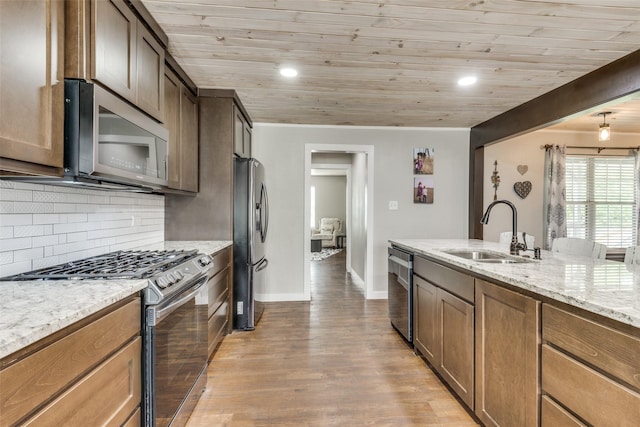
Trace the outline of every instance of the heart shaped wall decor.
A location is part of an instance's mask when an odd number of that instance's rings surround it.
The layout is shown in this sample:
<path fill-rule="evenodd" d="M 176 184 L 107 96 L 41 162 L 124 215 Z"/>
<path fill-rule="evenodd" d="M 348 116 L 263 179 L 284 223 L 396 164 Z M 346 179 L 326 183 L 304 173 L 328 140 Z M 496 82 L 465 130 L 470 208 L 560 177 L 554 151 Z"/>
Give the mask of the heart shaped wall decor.
<path fill-rule="evenodd" d="M 528 166 L 526 165 L 518 165 L 517 167 L 517 171 L 522 175 L 524 175 L 528 170 Z"/>
<path fill-rule="evenodd" d="M 527 197 L 530 192 L 532 188 L 532 183 L 529 181 L 524 181 L 522 182 L 516 182 L 513 187 L 515 192 L 519 197 L 523 199 Z"/>

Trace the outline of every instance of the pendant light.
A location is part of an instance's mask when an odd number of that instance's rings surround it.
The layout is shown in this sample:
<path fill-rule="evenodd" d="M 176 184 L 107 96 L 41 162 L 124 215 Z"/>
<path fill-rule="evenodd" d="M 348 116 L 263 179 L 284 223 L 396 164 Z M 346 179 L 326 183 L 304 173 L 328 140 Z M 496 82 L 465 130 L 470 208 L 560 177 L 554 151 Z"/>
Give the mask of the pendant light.
<path fill-rule="evenodd" d="M 607 114 L 611 114 L 611 112 L 607 111 L 609 112 L 604 112 L 597 114 L 603 116 L 603 123 L 599 125 L 599 141 L 609 141 L 611 137 L 611 134 L 610 125 L 606 123 L 606 116 Z"/>

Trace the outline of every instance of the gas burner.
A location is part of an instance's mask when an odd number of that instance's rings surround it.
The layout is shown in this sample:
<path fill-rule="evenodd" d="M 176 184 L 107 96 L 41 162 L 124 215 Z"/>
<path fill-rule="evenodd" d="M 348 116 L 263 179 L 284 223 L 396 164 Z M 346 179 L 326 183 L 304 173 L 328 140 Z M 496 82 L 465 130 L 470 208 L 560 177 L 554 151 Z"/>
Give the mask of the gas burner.
<path fill-rule="evenodd" d="M 40 269 L 7 277 L 0 278 L 3 281 L 38 280 L 70 280 L 93 279 L 141 279 L 150 278 L 198 256 L 198 252 L 194 250 L 188 251 L 177 251 L 117 251 Z"/>

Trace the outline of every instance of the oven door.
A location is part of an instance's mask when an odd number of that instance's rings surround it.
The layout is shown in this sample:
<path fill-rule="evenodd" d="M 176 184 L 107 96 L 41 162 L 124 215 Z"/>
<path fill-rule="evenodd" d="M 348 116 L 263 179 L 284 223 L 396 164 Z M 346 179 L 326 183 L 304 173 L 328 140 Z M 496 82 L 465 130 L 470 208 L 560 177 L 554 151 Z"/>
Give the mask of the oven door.
<path fill-rule="evenodd" d="M 145 426 L 155 426 L 184 425 L 203 389 L 202 380 L 206 381 L 207 346 L 208 335 L 207 330 L 208 297 L 207 286 L 208 276 L 203 276 L 182 292 L 174 297 L 155 306 L 146 307 L 145 346 Z"/>

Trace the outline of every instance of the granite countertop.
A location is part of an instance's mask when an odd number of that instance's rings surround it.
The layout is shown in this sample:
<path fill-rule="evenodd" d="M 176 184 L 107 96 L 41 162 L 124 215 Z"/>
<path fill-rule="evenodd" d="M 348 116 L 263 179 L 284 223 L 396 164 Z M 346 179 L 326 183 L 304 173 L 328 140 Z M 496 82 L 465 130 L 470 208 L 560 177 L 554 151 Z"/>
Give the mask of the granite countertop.
<path fill-rule="evenodd" d="M 22 281 L 0 282 L 0 359 L 31 344 L 143 289 L 147 287 L 147 280 L 66 280 L 46 281 Z M 203 253 L 212 254 L 232 245 L 232 241 L 167 241 L 135 248 L 141 250 L 197 250 Z"/>
<path fill-rule="evenodd" d="M 391 244 L 467 270 L 473 273 L 511 285 L 618 321 L 636 327 L 640 327 L 640 265 L 625 264 L 617 261 L 601 260 L 542 251 L 541 261 L 534 260 L 528 263 L 504 264 L 488 264 L 462 258 L 443 252 L 450 250 L 488 250 L 509 253 L 508 245 L 478 240 L 417 239 L 389 240 Z"/>

